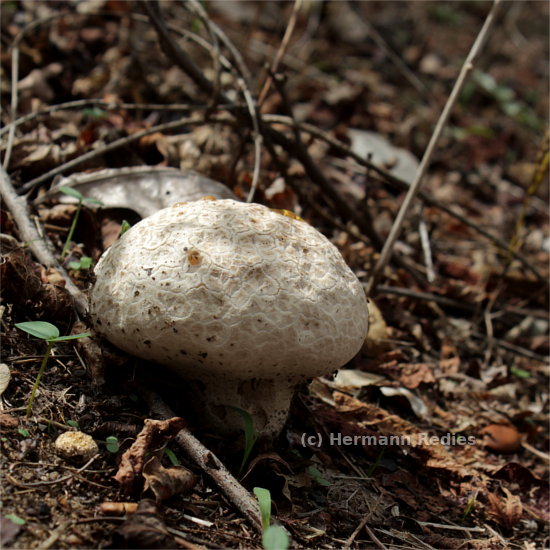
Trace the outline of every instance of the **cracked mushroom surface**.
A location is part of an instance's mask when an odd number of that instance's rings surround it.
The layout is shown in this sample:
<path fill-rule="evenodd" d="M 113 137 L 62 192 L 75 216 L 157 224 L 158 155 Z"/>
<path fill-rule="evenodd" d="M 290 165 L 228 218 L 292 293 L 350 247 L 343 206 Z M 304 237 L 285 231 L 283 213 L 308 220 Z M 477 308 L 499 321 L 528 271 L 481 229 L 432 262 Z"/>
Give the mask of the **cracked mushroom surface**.
<path fill-rule="evenodd" d="M 95 329 L 112 343 L 131 354 L 167 366 L 186 379 L 196 381 L 200 389 L 202 413 L 210 425 L 227 432 L 242 429 L 242 419 L 228 405 L 248 411 L 253 418 L 256 431 L 265 436 L 275 436 L 284 425 L 295 385 L 309 378 L 330 373 L 348 362 L 362 347 L 368 328 L 367 300 L 362 286 L 337 249 L 327 238 L 307 223 L 257 204 L 248 204 L 230 200 L 200 200 L 161 210 L 135 225 L 104 253 L 95 269 L 96 279 L 90 298 L 90 309 Z"/>

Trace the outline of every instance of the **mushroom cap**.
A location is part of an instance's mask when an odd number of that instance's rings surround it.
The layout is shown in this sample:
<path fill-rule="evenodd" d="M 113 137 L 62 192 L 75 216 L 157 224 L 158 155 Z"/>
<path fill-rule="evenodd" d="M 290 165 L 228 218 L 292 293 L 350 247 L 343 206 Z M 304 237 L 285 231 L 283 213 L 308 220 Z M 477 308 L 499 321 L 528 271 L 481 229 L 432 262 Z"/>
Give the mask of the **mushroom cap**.
<path fill-rule="evenodd" d="M 310 225 L 257 204 L 248 204 L 230 200 L 200 200 L 164 209 L 136 224 L 105 252 L 95 268 L 96 282 L 91 292 L 90 309 L 95 328 L 111 342 L 130 354 L 168 366 L 189 379 L 275 379 L 296 382 L 333 371 L 347 362 L 359 351 L 367 333 L 368 317 L 367 301 L 362 286 L 333 244 Z"/>

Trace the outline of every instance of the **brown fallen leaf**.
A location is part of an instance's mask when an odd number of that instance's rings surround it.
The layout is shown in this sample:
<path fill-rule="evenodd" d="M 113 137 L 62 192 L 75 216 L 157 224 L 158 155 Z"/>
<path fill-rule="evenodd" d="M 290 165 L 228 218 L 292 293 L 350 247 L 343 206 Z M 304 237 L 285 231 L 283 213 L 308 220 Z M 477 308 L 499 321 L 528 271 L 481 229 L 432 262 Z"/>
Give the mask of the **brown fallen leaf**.
<path fill-rule="evenodd" d="M 193 488 L 199 479 L 193 473 L 183 466 L 173 466 L 166 469 L 160 462 L 159 457 L 154 456 L 144 464 L 143 472 L 143 476 L 145 480 L 143 494 L 148 497 L 151 492 L 157 503 L 167 499 L 177 494 L 187 492 Z"/>
<path fill-rule="evenodd" d="M 491 424 L 482 429 L 479 433 L 484 436 L 483 438 L 483 442 L 485 446 L 499 453 L 512 453 L 517 451 L 521 446 L 521 435 L 513 425 Z"/>
<path fill-rule="evenodd" d="M 182 418 L 175 417 L 164 421 L 146 419 L 143 428 L 130 448 L 122 456 L 118 472 L 114 477 L 120 484 L 122 493 L 128 495 L 140 490 L 143 484 L 143 470 L 147 459 L 152 455 L 154 456 L 159 455 L 163 452 L 165 446 L 186 424 Z"/>
<path fill-rule="evenodd" d="M 489 500 L 489 514 L 494 517 L 495 521 L 500 525 L 506 529 L 512 529 L 519 521 L 523 513 L 523 508 L 520 497 L 511 493 L 507 488 L 503 487 L 501 488 L 505 495 L 504 499 L 488 491 L 487 496 Z"/>

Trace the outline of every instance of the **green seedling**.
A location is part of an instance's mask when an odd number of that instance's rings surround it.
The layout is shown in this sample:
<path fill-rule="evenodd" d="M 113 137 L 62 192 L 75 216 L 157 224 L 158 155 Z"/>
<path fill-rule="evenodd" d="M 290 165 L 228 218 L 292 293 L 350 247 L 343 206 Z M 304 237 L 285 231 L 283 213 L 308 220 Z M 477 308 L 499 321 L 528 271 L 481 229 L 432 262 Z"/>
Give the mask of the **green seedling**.
<path fill-rule="evenodd" d="M 4 515 L 4 518 L 9 520 L 13 523 L 17 525 L 24 525 L 26 524 L 26 520 L 14 514 L 8 514 Z"/>
<path fill-rule="evenodd" d="M 262 545 L 265 550 L 287 550 L 289 546 L 289 538 L 287 533 L 283 527 L 279 525 L 271 525 L 271 496 L 269 490 L 260 487 L 256 487 L 252 490 L 258 499 L 262 528 Z"/>
<path fill-rule="evenodd" d="M 180 462 L 174 452 L 170 449 L 165 447 L 164 452 L 170 461 L 170 463 L 174 466 L 179 466 Z"/>
<path fill-rule="evenodd" d="M 463 519 L 464 519 L 470 514 L 474 507 L 476 500 L 477 496 L 477 492 L 472 498 L 470 498 L 465 508 L 463 515 Z"/>
<path fill-rule="evenodd" d="M 36 379 L 32 389 L 30 398 L 26 410 L 26 417 L 29 418 L 37 389 L 51 353 L 54 344 L 60 342 L 77 339 L 90 336 L 90 333 L 84 333 L 66 336 L 60 336 L 59 329 L 54 325 L 50 323 L 42 321 L 33 321 L 14 324 L 17 328 L 35 337 L 47 341 L 47 348 L 45 353 Z"/>
<path fill-rule="evenodd" d="M 511 367 L 509 372 L 518 378 L 526 379 L 531 377 L 531 373 L 529 371 L 515 367 Z"/>
<path fill-rule="evenodd" d="M 243 453 L 243 458 L 239 470 L 239 474 L 242 472 L 247 462 L 251 452 L 257 440 L 257 435 L 254 429 L 253 420 L 250 414 L 246 411 L 237 407 L 231 406 L 227 406 L 227 408 L 231 409 L 238 413 L 242 417 L 244 425 L 245 445 Z"/>
<path fill-rule="evenodd" d="M 24 428 L 20 428 L 17 430 L 20 435 L 26 438 L 30 437 L 30 434 L 28 430 Z"/>
<path fill-rule="evenodd" d="M 100 206 L 103 204 L 101 201 L 94 199 L 84 197 L 80 192 L 70 187 L 64 186 L 59 187 L 59 191 L 78 200 L 77 209 L 74 217 L 61 254 L 61 260 L 63 261 L 67 254 L 69 246 L 71 241 L 77 224 L 81 209 L 83 204 L 94 204 Z"/>
<path fill-rule="evenodd" d="M 106 449 L 110 452 L 114 454 L 118 452 L 120 448 L 120 445 L 117 437 L 115 436 L 108 436 L 105 441 L 106 447 Z"/>
<path fill-rule="evenodd" d="M 79 429 L 79 426 L 77 422 L 73 420 L 67 420 L 66 424 L 71 427 L 77 429 Z"/>
<path fill-rule="evenodd" d="M 309 466 L 306 470 L 307 472 L 316 482 L 317 483 L 322 486 L 331 486 L 330 482 L 325 479 L 322 475 L 320 471 L 314 466 Z"/>
<path fill-rule="evenodd" d="M 68 264 L 71 269 L 76 270 L 89 270 L 92 264 L 92 258 L 86 256 L 82 256 L 78 261 L 72 261 Z"/>
<path fill-rule="evenodd" d="M 123 220 L 121 225 L 118 237 L 119 238 L 126 232 L 131 228 L 131 227 L 130 223 L 126 220 Z"/>

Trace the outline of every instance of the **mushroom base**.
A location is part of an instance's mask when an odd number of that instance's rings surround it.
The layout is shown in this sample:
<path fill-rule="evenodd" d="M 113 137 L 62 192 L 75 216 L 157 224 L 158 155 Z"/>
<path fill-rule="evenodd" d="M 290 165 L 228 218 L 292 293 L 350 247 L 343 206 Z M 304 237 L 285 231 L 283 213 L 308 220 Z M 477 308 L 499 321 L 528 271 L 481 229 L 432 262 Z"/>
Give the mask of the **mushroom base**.
<path fill-rule="evenodd" d="M 221 379 L 210 378 L 190 381 L 189 390 L 190 403 L 200 416 L 201 423 L 219 433 L 230 435 L 242 432 L 244 428 L 243 416 L 234 409 L 245 411 L 252 417 L 255 434 L 259 437 L 267 439 L 276 437 L 282 430 L 287 419 L 290 404 L 296 384 L 272 379 L 256 379 L 246 380 L 225 378 Z"/>

